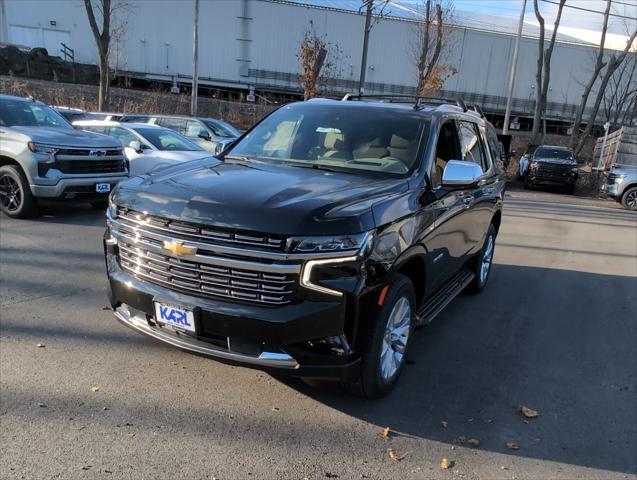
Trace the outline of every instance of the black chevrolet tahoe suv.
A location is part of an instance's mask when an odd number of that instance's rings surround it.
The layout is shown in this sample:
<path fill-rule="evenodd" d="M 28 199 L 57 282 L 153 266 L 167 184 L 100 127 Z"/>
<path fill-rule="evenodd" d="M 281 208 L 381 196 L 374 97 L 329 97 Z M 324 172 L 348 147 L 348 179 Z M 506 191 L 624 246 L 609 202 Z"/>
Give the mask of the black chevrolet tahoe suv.
<path fill-rule="evenodd" d="M 111 306 L 120 322 L 149 336 L 191 352 L 276 373 L 340 381 L 349 390 L 368 398 L 380 397 L 394 386 L 403 368 L 414 328 L 430 321 L 462 290 L 481 291 L 487 284 L 500 222 L 504 188 L 497 136 L 492 125 L 458 99 L 457 105 L 424 99 L 387 99 L 347 96 L 341 101 L 320 99 L 283 106 L 259 122 L 218 157 L 200 160 L 120 183 L 111 196 L 104 240 Z"/>

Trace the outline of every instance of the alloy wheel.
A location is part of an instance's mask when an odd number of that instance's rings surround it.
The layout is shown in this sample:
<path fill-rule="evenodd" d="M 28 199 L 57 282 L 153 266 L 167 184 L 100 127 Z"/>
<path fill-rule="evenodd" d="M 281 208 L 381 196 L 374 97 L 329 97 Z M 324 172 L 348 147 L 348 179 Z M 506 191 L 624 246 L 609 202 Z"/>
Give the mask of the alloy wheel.
<path fill-rule="evenodd" d="M 411 307 L 408 299 L 403 296 L 398 299 L 389 315 L 384 334 L 380 358 L 381 373 L 383 380 L 388 381 L 398 372 L 404 361 L 404 356 L 407 343 L 411 328 Z"/>
<path fill-rule="evenodd" d="M 629 192 L 626 197 L 626 204 L 627 204 L 629 208 L 633 209 L 637 208 L 637 190 L 632 190 L 634 191 Z"/>
<path fill-rule="evenodd" d="M 18 210 L 22 203 L 22 191 L 18 182 L 12 176 L 4 174 L 0 178 L 0 202 L 6 210 L 12 212 Z"/>

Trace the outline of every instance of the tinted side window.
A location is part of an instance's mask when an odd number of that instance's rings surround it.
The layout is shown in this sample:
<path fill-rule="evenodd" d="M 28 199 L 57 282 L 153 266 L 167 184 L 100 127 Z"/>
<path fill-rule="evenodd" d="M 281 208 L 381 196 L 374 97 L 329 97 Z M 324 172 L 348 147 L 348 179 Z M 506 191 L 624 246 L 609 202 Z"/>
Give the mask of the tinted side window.
<path fill-rule="evenodd" d="M 137 140 L 137 138 L 131 133 L 125 129 L 120 127 L 110 127 L 109 132 L 110 135 L 120 140 L 122 144 L 126 146 L 132 141 Z"/>
<path fill-rule="evenodd" d="M 485 172 L 488 168 L 484 148 L 481 141 L 477 125 L 471 122 L 463 121 L 458 122 L 462 152 L 462 160 L 475 163 L 481 166 Z"/>
<path fill-rule="evenodd" d="M 186 119 L 174 118 L 160 118 L 158 122 L 162 127 L 168 128 L 181 134 L 185 134 L 186 128 Z"/>
<path fill-rule="evenodd" d="M 436 156 L 431 173 L 432 183 L 432 187 L 436 188 L 441 185 L 442 175 L 449 160 L 457 160 L 461 158 L 457 132 L 453 121 L 446 121 L 441 127 L 438 137 L 436 151 Z"/>
<path fill-rule="evenodd" d="M 197 138 L 202 130 L 205 131 L 205 127 L 197 120 L 188 120 L 185 135 L 190 138 Z"/>

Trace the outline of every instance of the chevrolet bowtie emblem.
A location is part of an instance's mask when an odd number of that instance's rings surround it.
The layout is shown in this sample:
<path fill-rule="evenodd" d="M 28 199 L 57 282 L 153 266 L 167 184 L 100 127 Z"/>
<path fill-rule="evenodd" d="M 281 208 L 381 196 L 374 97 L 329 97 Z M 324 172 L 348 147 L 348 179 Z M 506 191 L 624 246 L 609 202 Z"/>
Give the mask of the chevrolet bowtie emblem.
<path fill-rule="evenodd" d="M 164 241 L 163 245 L 164 249 L 169 251 L 176 256 L 180 256 L 195 253 L 196 249 L 192 247 L 184 246 L 182 242 L 178 241 Z"/>

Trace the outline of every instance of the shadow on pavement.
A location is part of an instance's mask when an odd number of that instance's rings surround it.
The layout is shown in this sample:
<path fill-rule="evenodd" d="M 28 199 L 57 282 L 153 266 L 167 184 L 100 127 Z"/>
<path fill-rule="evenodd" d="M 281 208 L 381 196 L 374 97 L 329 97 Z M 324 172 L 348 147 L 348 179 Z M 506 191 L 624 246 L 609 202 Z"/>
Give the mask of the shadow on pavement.
<path fill-rule="evenodd" d="M 416 332 L 409 355 L 410 361 L 395 391 L 387 397 L 376 401 L 359 400 L 333 389 L 320 389 L 292 380 L 285 382 L 313 398 L 345 413 L 381 427 L 388 426 L 400 434 L 443 442 L 455 442 L 459 436 L 479 438 L 480 448 L 502 453 L 635 474 L 637 460 L 637 351 L 636 346 L 637 278 L 592 274 L 540 268 L 495 265 L 490 286 L 479 296 L 461 295 L 430 325 Z M 540 411 L 540 417 L 526 421 L 516 410 L 521 404 Z M 514 451 L 506 449 L 506 442 L 516 442 L 521 450 Z M 441 427 L 441 421 L 449 422 L 447 428 Z"/>

